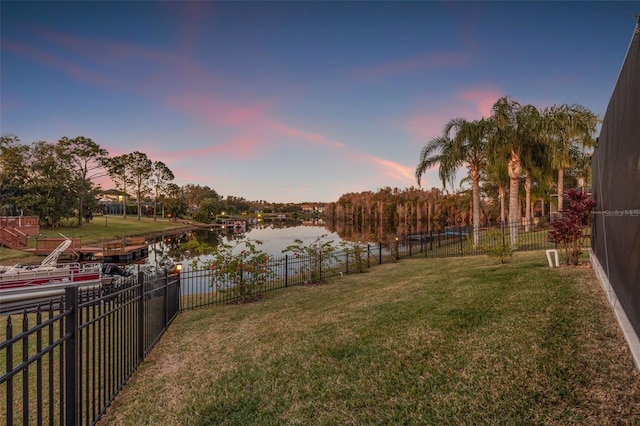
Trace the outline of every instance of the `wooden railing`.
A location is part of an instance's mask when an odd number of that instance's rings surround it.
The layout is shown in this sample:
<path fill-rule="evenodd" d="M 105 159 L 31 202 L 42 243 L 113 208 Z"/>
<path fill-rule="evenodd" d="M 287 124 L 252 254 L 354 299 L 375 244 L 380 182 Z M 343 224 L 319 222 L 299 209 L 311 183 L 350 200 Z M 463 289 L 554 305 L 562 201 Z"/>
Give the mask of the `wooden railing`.
<path fill-rule="evenodd" d="M 65 238 L 43 238 L 39 239 L 36 239 L 35 252 L 36 255 L 45 255 L 50 253 L 58 247 L 62 242 L 66 240 Z M 72 242 L 65 252 L 66 253 L 74 253 L 77 249 L 81 248 L 82 244 L 81 238 L 71 238 Z"/>
<path fill-rule="evenodd" d="M 28 236 L 19 230 L 14 228 L 0 228 L 0 244 L 12 249 L 20 250 L 28 247 Z"/>

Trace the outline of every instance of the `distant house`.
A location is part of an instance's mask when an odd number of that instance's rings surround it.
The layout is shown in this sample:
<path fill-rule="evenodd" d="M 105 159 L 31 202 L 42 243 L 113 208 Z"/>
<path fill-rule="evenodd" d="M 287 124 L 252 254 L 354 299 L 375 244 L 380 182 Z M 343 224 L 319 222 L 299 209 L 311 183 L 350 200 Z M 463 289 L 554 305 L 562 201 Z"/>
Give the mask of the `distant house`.
<path fill-rule="evenodd" d="M 102 191 L 101 196 L 99 203 L 101 207 L 104 214 L 114 215 L 118 215 L 123 213 L 122 206 L 122 192 L 116 189 L 110 189 Z"/>
<path fill-rule="evenodd" d="M 102 191 L 100 200 L 98 200 L 102 203 L 105 203 L 122 202 L 122 192 L 116 189 L 108 189 L 110 190 L 106 190 Z"/>
<path fill-rule="evenodd" d="M 323 213 L 325 208 L 325 204 L 305 204 L 301 206 L 301 208 L 303 213 Z"/>

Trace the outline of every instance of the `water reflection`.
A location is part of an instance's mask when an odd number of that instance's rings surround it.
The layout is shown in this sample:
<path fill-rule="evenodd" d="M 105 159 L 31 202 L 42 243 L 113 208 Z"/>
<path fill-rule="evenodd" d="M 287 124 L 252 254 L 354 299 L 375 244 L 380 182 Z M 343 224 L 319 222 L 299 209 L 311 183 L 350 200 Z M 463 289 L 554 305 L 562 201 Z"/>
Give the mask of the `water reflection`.
<path fill-rule="evenodd" d="M 289 222 L 260 223 L 256 225 L 248 225 L 246 231 L 242 233 L 235 233 L 231 230 L 203 229 L 187 232 L 183 234 L 160 237 L 152 241 L 149 246 L 149 256 L 138 267 L 139 269 L 162 268 L 171 269 L 177 263 L 181 263 L 185 266 L 186 270 L 190 269 L 191 263 L 195 260 L 200 263 L 208 259 L 208 256 L 192 256 L 189 252 L 185 251 L 183 245 L 192 240 L 215 247 L 221 244 L 233 245 L 246 239 L 259 240 L 263 242 L 259 249 L 274 257 L 285 256 L 282 252 L 297 239 L 306 244 L 312 243 L 321 236 L 326 235 L 323 240 L 333 241 L 337 244 L 343 241 L 337 233 L 327 230 L 323 224 Z M 240 243 L 235 250 L 240 250 L 244 247 Z"/>

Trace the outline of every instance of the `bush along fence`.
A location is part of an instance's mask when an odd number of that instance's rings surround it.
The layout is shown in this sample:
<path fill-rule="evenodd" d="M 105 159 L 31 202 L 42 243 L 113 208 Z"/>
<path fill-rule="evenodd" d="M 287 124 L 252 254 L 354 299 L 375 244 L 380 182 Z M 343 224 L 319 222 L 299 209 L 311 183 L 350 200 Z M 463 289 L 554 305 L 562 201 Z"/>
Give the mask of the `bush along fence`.
<path fill-rule="evenodd" d="M 7 367 L 0 379 L 0 418 L 7 418 L 7 424 L 95 424 L 100 417 L 179 312 L 215 304 L 236 303 L 258 299 L 266 292 L 287 287 L 316 283 L 333 276 L 363 272 L 374 265 L 392 262 L 408 257 L 436 258 L 488 254 L 506 262 L 513 251 L 555 248 L 546 227 L 502 227 L 496 228 L 453 227 L 438 231 L 401 237 L 390 237 L 387 242 L 374 245 L 346 244 L 341 247 L 320 238 L 307 246 L 298 240 L 284 251 L 284 256 L 273 257 L 261 252 L 257 241 L 244 241 L 242 250 L 224 245 L 211 249 L 211 260 L 179 273 L 170 274 L 165 271 L 116 279 L 91 288 L 70 287 L 46 304 L 26 308 L 20 313 L 4 317 L 0 333 L 0 363 Z"/>
<path fill-rule="evenodd" d="M 140 274 L 87 288 L 72 286 L 62 290 L 63 294 L 52 299 L 45 305 L 23 308 L 23 313 L 6 316 L 0 332 L 0 362 L 7 368 L 0 378 L 0 418 L 6 419 L 6 424 L 56 424 L 76 425 L 96 423 L 128 379 L 147 355 L 177 314 L 179 307 L 179 275 L 163 273 Z"/>
<path fill-rule="evenodd" d="M 258 250 L 257 245 L 250 241 L 244 250 L 232 254 L 235 247 L 221 245 L 209 253 L 215 260 L 201 264 L 195 264 L 181 273 L 181 311 L 210 305 L 231 303 L 258 298 L 266 292 L 292 286 L 317 283 L 334 276 L 363 272 L 374 265 L 392 262 L 409 257 L 440 258 L 479 255 L 489 255 L 505 262 L 511 258 L 513 252 L 560 248 L 549 237 L 550 226 L 544 225 L 520 225 L 512 227 L 504 225 L 496 227 L 450 227 L 440 230 L 401 237 L 391 237 L 384 243 L 363 245 L 354 243 L 335 245 L 320 238 L 307 246 L 298 240 L 286 249 L 284 256 L 272 257 Z M 588 247 L 588 234 L 579 239 L 581 247 Z M 583 232 L 587 233 L 589 228 L 584 228 Z"/>

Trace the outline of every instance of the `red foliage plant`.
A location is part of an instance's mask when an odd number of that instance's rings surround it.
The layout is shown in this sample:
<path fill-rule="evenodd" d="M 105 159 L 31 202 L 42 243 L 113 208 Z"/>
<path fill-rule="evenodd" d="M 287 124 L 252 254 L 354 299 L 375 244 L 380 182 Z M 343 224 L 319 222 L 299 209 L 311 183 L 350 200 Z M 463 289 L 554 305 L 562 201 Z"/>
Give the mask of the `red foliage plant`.
<path fill-rule="evenodd" d="M 562 250 L 562 254 L 563 260 L 566 265 L 578 265 L 579 256 L 582 254 L 581 245 L 581 240 L 586 237 L 583 231 L 591 222 L 591 212 L 597 203 L 586 194 L 577 190 L 572 190 L 565 193 L 564 198 L 567 202 L 564 210 L 554 217 L 550 225 L 549 240 L 559 246 Z"/>

